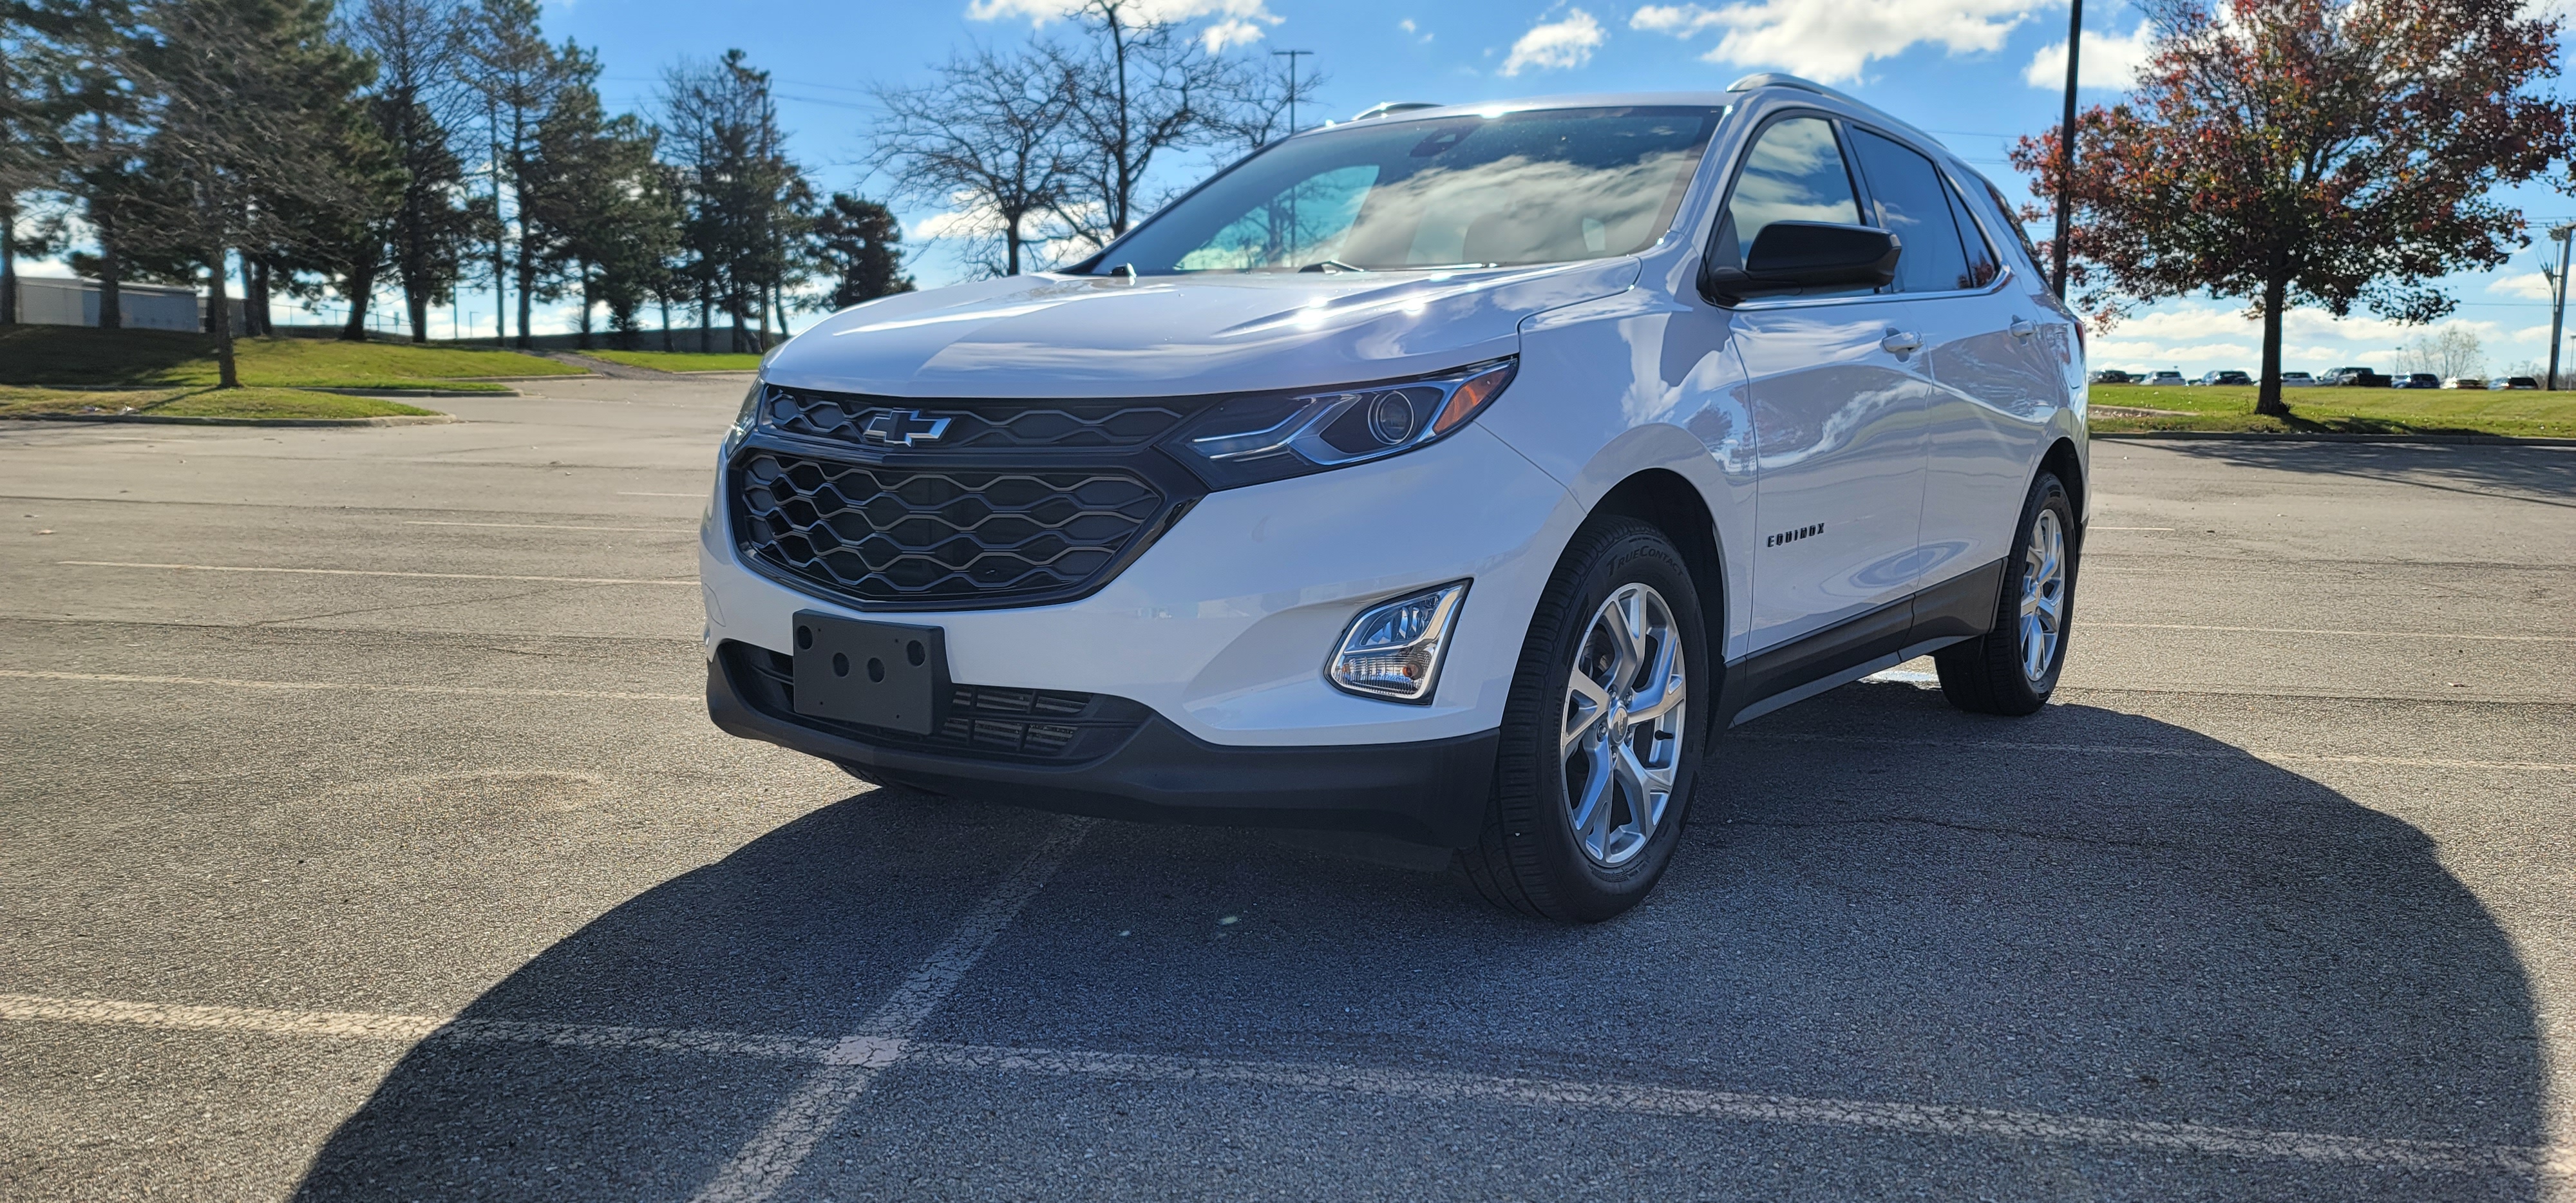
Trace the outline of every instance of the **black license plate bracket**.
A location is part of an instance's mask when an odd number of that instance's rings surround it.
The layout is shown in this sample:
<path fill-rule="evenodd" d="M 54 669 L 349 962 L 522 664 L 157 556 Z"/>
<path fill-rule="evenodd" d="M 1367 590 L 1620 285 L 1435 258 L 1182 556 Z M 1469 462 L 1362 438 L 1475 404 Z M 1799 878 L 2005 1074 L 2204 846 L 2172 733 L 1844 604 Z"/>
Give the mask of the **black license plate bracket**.
<path fill-rule="evenodd" d="M 951 686 L 942 628 L 855 620 L 816 611 L 800 611 L 793 617 L 794 710 L 801 715 L 922 735 L 932 734 L 944 722 Z"/>

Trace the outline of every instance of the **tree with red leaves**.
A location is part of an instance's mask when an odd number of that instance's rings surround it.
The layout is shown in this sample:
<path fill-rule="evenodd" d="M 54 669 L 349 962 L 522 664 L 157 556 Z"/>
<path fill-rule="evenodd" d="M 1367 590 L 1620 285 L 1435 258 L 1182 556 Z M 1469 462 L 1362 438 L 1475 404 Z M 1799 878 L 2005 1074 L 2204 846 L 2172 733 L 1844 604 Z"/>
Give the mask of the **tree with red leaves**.
<path fill-rule="evenodd" d="M 2078 117 L 2070 244 L 2082 304 L 2107 323 L 2141 302 L 2200 291 L 2248 298 L 2264 324 L 2258 413 L 2287 415 L 2279 385 L 2283 315 L 2291 305 L 2314 305 L 2342 317 L 2359 302 L 2384 317 L 2415 324 L 2438 319 L 2457 304 L 2430 282 L 2452 271 L 2501 264 L 2524 239 L 2522 214 L 2490 199 L 2492 188 L 2537 177 L 2569 149 L 2568 109 L 2532 86 L 2556 75 L 2557 18 L 2529 15 L 2522 0 L 2220 0 L 2162 0 L 2149 8 L 2157 33 L 2137 87 L 2122 102 Z M 2018 140 L 2011 161 L 2052 198 L 2059 190 L 2058 131 Z"/>

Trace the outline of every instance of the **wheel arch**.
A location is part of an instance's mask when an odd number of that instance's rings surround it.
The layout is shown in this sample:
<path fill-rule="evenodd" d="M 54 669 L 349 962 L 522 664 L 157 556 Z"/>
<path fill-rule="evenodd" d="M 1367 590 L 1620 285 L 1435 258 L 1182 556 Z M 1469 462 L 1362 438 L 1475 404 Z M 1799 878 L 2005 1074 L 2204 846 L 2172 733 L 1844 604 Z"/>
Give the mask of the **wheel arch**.
<path fill-rule="evenodd" d="M 2072 439 L 2061 436 L 2055 440 L 2043 456 L 2038 468 L 2055 474 L 2068 491 L 2070 507 L 2077 518 L 2077 537 L 2080 544 L 2082 530 L 2089 517 L 2087 501 L 2087 483 L 2084 478 L 2084 458 Z"/>
<path fill-rule="evenodd" d="M 1726 587 L 1726 562 L 1713 514 L 1699 489 L 1679 473 L 1663 468 L 1649 468 L 1628 475 L 1596 502 L 1586 520 L 1607 515 L 1630 517 L 1656 527 L 1681 551 L 1694 588 L 1699 592 L 1709 665 L 1717 672 L 1724 673 L 1729 598 Z"/>

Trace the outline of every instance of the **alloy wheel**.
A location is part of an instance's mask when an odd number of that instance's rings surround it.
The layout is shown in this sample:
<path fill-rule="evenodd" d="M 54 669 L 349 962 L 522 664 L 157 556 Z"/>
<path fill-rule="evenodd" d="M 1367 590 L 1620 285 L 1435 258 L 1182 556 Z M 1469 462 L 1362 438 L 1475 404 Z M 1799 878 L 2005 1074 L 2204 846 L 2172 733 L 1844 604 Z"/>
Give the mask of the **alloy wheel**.
<path fill-rule="evenodd" d="M 1687 696 L 1682 634 L 1664 597 L 1650 586 L 1632 581 L 1615 590 L 1596 612 L 1578 644 L 1565 696 L 1559 749 L 1566 788 L 1565 821 L 1587 858 L 1607 868 L 1624 864 L 1642 853 L 1668 814 L 1682 751 Z"/>
<path fill-rule="evenodd" d="M 2026 551 L 2019 615 L 2021 667 L 2026 679 L 2037 683 L 2046 677 L 2054 662 L 2063 631 L 2066 590 L 2064 529 L 2055 511 L 2042 507 L 2037 512 Z"/>

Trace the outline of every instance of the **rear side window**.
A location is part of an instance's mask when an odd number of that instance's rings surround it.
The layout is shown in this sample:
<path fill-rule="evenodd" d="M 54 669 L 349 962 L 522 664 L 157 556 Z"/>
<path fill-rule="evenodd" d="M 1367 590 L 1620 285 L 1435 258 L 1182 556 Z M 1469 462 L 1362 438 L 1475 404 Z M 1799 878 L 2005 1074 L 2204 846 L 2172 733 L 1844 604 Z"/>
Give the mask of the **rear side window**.
<path fill-rule="evenodd" d="M 1997 253 L 1986 237 L 1954 180 L 1948 180 L 1948 192 L 1954 220 L 1961 234 L 1973 287 L 1982 287 L 1993 282 L 2001 272 Z"/>
<path fill-rule="evenodd" d="M 1739 265 L 1762 229 L 1779 220 L 1859 224 L 1862 218 L 1850 175 L 1830 122 L 1818 117 L 1793 117 L 1770 125 L 1747 154 L 1727 207 L 1727 226 L 1718 237 L 1721 260 Z"/>
<path fill-rule="evenodd" d="M 2027 267 L 2034 272 L 2038 272 L 2038 253 L 2027 232 L 2015 215 L 2015 208 L 1992 183 L 1980 178 L 1987 194 L 2006 225 L 2013 234 L 2025 256 Z"/>
<path fill-rule="evenodd" d="M 1976 286 L 1952 209 L 1949 189 L 1929 159 L 1909 148 L 1867 130 L 1854 129 L 1853 142 L 1883 226 L 1897 235 L 1903 248 L 1895 272 L 1899 292 L 1933 292 L 1954 291 Z"/>

